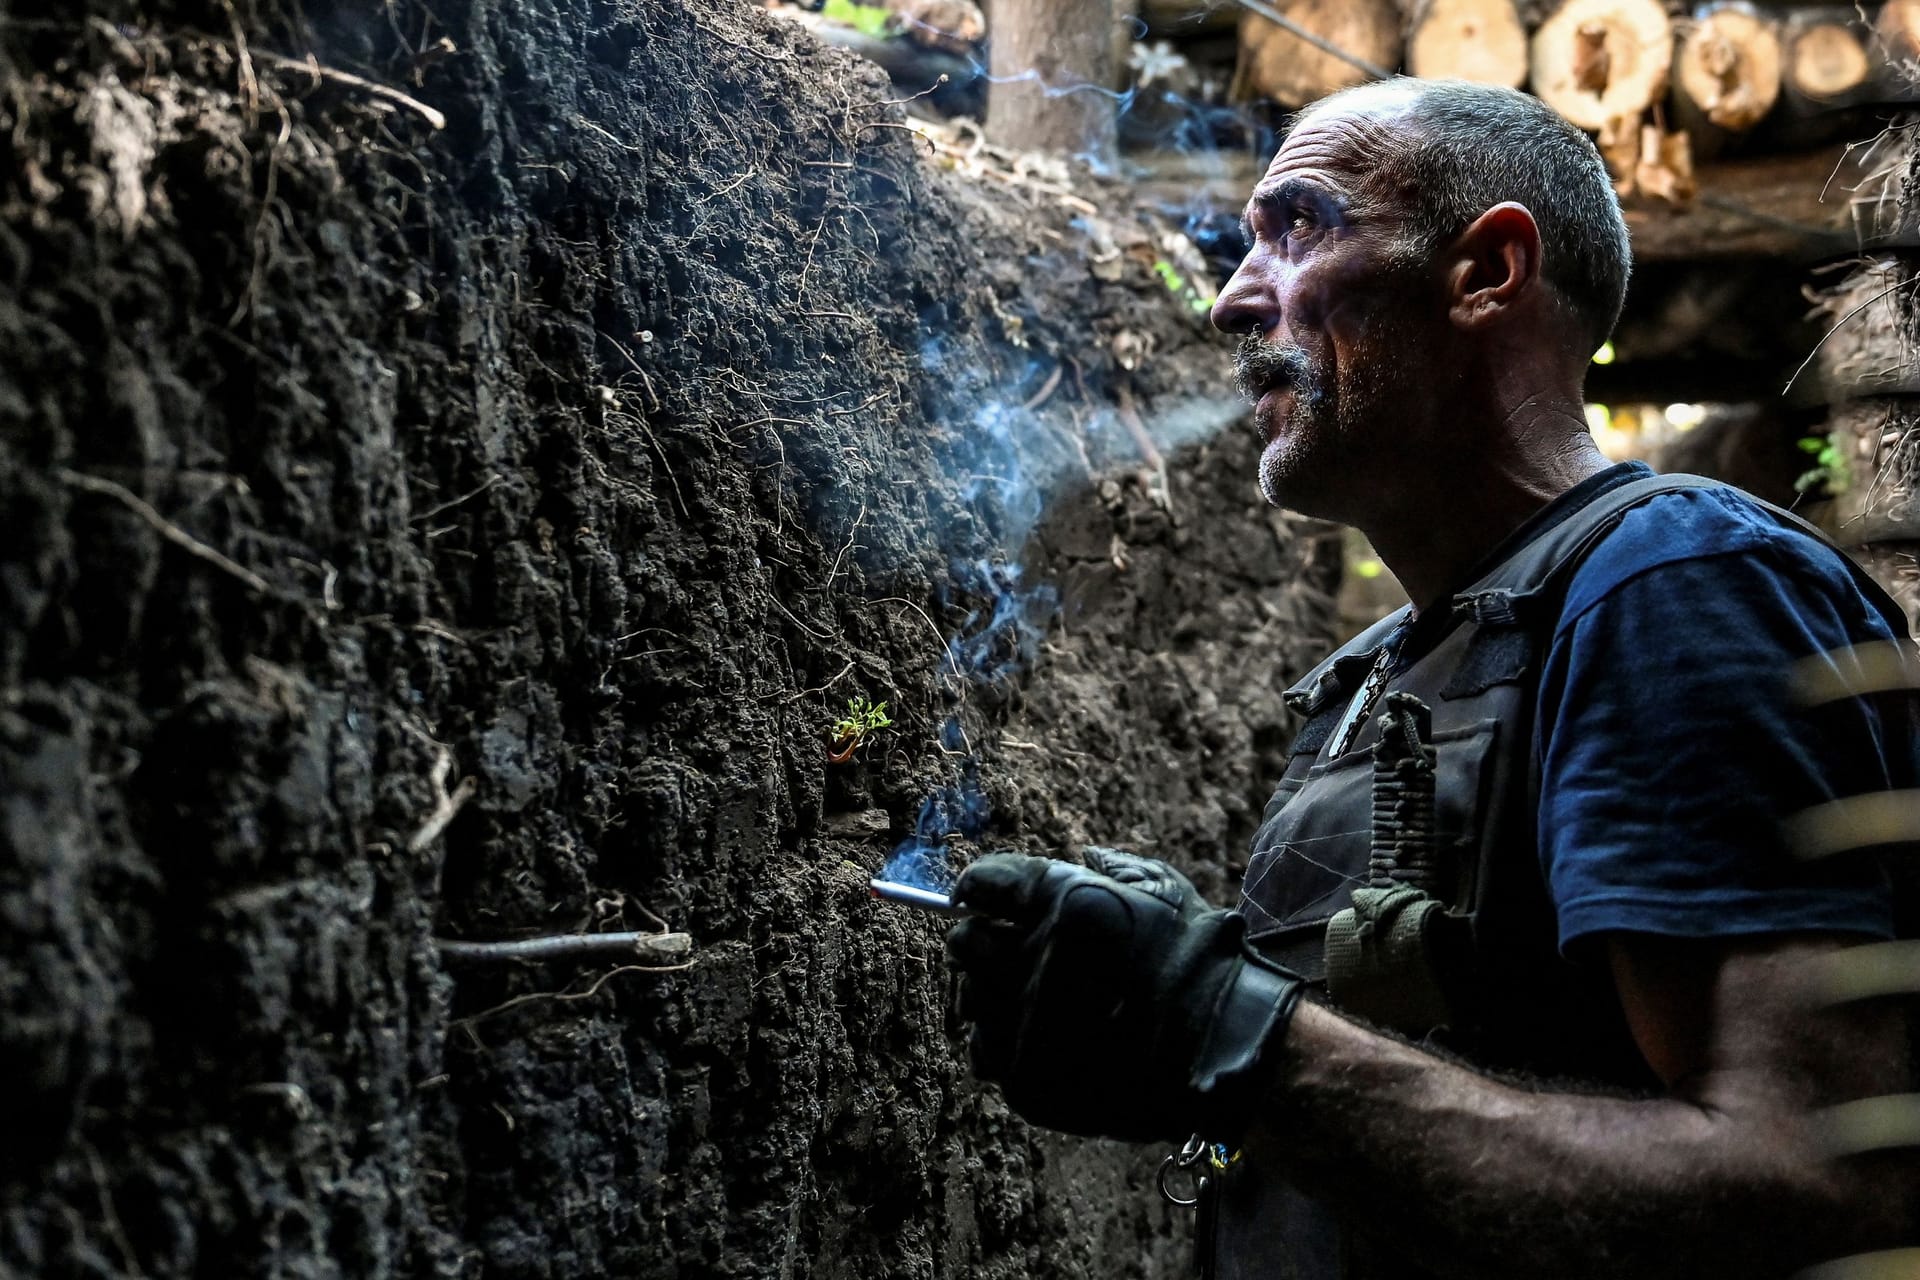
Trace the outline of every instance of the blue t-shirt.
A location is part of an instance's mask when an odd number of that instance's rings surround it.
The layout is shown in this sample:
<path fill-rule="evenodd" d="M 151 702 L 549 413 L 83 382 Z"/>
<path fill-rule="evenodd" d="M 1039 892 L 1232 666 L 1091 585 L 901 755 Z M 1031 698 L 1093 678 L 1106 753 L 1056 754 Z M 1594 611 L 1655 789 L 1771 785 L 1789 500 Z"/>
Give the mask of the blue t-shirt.
<path fill-rule="evenodd" d="M 1699 938 L 1816 929 L 1886 936 L 1892 932 L 1891 893 L 1883 862 L 1859 852 L 1807 860 L 1789 852 L 1782 822 L 1817 804 L 1862 793 L 1920 787 L 1920 742 L 1904 695 L 1849 697 L 1807 707 L 1789 685 L 1794 660 L 1896 636 L 1832 548 L 1773 519 L 1737 489 L 1711 489 L 1664 494 L 1629 512 L 1575 572 L 1543 667 L 1535 750 L 1540 769 L 1539 849 L 1564 952 L 1584 938 L 1614 930 Z M 1615 486 L 1652 473 L 1635 462 L 1595 476 L 1541 514 L 1546 522 Z"/>

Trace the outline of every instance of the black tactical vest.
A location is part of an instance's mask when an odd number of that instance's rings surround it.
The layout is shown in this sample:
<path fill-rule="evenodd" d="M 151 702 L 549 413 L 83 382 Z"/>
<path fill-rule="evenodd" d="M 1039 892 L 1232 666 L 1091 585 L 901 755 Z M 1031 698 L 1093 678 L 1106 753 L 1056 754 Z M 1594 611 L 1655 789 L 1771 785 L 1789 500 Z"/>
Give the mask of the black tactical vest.
<path fill-rule="evenodd" d="M 1665 493 L 1720 485 L 1695 476 L 1653 476 L 1610 488 L 1543 531 L 1451 601 L 1450 616 L 1409 622 L 1407 609 L 1382 621 L 1339 650 L 1285 695 L 1305 723 L 1255 839 L 1240 903 L 1253 945 L 1315 983 L 1329 1003 L 1495 1070 L 1634 1089 L 1658 1087 L 1633 1044 L 1615 994 L 1604 973 L 1565 962 L 1558 952 L 1555 912 L 1539 865 L 1535 830 L 1538 790 L 1533 735 L 1539 669 L 1574 571 L 1629 510 Z M 1372 1280 L 1425 1275 L 1415 1260 L 1393 1257 L 1393 1215 L 1378 1233 L 1350 1230 L 1324 1207 L 1241 1163 L 1220 1179 L 1215 1274 L 1222 1280 Z M 1368 889 L 1382 715 L 1394 693 L 1412 694 L 1432 715 L 1424 766 L 1431 771 L 1433 865 L 1423 878 L 1431 892 Z M 1856 576 L 1899 635 L 1906 631 L 1898 607 L 1857 568 Z M 1821 536 L 1797 517 L 1762 503 L 1782 524 Z"/>

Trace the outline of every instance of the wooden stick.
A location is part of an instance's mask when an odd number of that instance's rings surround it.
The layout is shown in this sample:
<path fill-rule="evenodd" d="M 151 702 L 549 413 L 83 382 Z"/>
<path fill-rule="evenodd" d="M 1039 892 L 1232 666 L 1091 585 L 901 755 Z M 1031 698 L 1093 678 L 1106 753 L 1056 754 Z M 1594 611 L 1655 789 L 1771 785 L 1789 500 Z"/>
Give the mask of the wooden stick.
<path fill-rule="evenodd" d="M 480 962 L 537 961 L 636 956 L 646 960 L 671 960 L 687 955 L 693 947 L 690 935 L 683 932 L 647 933 L 629 931 L 588 934 L 576 934 L 493 941 L 433 939 L 440 954 L 449 959 Z"/>

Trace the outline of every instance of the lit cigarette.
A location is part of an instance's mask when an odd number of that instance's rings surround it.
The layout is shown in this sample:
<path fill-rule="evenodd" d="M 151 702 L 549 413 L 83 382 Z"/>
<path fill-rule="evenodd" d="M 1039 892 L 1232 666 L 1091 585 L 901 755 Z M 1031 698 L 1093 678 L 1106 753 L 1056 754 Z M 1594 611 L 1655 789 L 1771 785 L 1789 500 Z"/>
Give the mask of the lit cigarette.
<path fill-rule="evenodd" d="M 876 878 L 870 881 L 870 892 L 872 897 L 940 914 L 955 916 L 970 916 L 977 913 L 971 908 L 955 904 L 949 895 L 900 883 Z"/>

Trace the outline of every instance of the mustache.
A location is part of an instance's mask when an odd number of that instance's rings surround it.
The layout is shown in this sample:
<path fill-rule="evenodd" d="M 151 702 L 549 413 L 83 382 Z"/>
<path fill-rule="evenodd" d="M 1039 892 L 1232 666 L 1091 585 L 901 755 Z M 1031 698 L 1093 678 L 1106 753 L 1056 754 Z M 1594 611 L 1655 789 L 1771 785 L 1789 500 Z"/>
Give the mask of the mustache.
<path fill-rule="evenodd" d="M 1257 334 L 1246 334 L 1241 339 L 1235 355 L 1235 372 L 1238 389 L 1249 401 L 1257 401 L 1265 392 L 1284 386 L 1302 386 L 1308 384 L 1311 374 L 1311 363 L 1305 350 L 1297 346 L 1265 343 Z"/>

